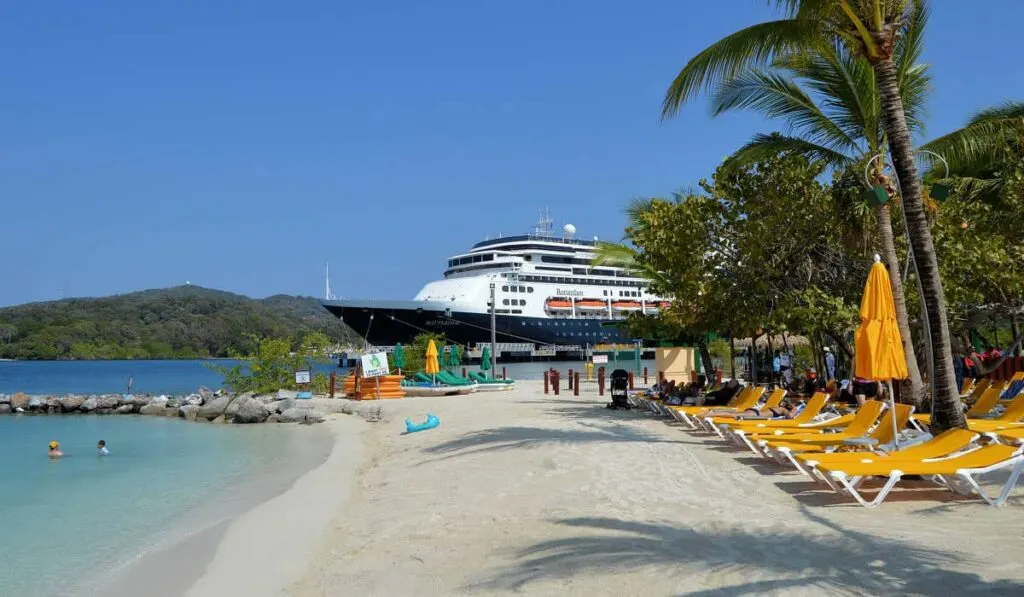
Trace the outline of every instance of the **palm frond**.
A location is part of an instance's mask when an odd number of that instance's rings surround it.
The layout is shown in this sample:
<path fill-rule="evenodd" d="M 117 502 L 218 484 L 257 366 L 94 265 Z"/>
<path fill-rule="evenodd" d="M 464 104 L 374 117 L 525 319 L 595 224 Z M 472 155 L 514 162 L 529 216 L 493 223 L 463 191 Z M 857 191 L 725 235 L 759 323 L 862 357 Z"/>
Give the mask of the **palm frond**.
<path fill-rule="evenodd" d="M 980 177 L 1007 156 L 1020 149 L 1021 132 L 1024 131 L 1024 102 L 1009 102 L 986 109 L 974 115 L 966 126 L 923 145 L 922 149 L 936 153 L 944 157 L 948 163 L 951 176 Z M 944 176 L 944 171 L 935 172 Z"/>
<path fill-rule="evenodd" d="M 667 91 L 662 105 L 662 118 L 666 119 L 675 115 L 683 104 L 705 90 L 712 89 L 721 81 L 731 79 L 747 68 L 766 64 L 775 56 L 813 48 L 821 44 L 825 34 L 823 23 L 808 19 L 784 19 L 757 24 L 738 31 L 716 42 L 698 54 L 687 63 L 674 80 Z"/>
<path fill-rule="evenodd" d="M 601 265 L 628 268 L 636 268 L 638 264 L 637 260 L 638 254 L 636 250 L 626 244 L 607 242 L 599 242 L 595 249 L 595 256 L 591 263 L 594 265 Z"/>
<path fill-rule="evenodd" d="M 726 169 L 743 167 L 775 156 L 782 152 L 790 152 L 802 155 L 813 161 L 819 161 L 831 167 L 841 168 L 852 162 L 853 158 L 829 148 L 800 138 L 775 134 L 767 135 L 758 133 L 753 139 L 738 150 L 727 159 L 724 165 Z"/>
<path fill-rule="evenodd" d="M 784 119 L 797 134 L 816 143 L 847 150 L 857 147 L 856 141 L 823 112 L 810 96 L 792 79 L 780 73 L 751 69 L 724 83 L 717 90 L 712 99 L 712 109 L 715 116 L 729 110 L 747 108 L 756 110 L 771 119 Z"/>

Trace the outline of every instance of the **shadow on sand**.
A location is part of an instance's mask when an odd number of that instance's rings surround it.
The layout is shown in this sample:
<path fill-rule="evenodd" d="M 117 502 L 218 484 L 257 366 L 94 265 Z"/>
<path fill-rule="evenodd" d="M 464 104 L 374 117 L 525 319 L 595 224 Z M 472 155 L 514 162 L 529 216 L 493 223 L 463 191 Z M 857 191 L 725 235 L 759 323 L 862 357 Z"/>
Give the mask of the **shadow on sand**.
<path fill-rule="evenodd" d="M 805 532 L 749 531 L 739 527 L 709 530 L 701 530 L 664 523 L 633 522 L 609 518 L 574 518 L 558 520 L 554 524 L 581 529 L 580 536 L 539 542 L 516 553 L 518 563 L 470 590 L 527 590 L 532 582 L 565 580 L 598 572 L 611 574 L 658 566 L 665 568 L 680 567 L 679 574 L 686 574 L 684 567 L 698 567 L 702 576 L 730 572 L 738 578 L 758 576 L 729 586 L 683 593 L 689 595 L 738 596 L 798 589 L 826 594 L 889 595 L 914 594 L 1020 594 L 1022 586 L 1008 581 L 986 582 L 977 575 L 947 569 L 962 556 L 937 548 L 926 548 L 894 538 L 879 537 L 843 528 L 801 507 L 804 515 L 821 528 L 821 533 Z M 983 567 L 980 562 L 959 562 L 968 567 Z M 765 575 L 779 577 L 767 581 Z"/>

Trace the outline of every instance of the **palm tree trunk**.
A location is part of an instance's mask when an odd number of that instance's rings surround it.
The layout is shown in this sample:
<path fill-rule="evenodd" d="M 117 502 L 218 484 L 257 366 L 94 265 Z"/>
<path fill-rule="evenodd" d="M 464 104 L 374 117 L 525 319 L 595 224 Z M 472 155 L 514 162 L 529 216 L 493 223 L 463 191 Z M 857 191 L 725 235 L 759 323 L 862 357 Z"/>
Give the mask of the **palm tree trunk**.
<path fill-rule="evenodd" d="M 921 195 L 921 187 L 897 79 L 895 66 L 890 57 L 873 63 L 876 81 L 880 92 L 884 124 L 895 171 L 899 178 L 908 235 L 922 291 L 922 297 L 929 324 L 927 332 L 931 340 L 933 354 L 934 414 L 932 418 L 932 432 L 939 433 L 951 428 L 966 428 L 966 423 L 955 380 L 945 300 L 932 238 Z"/>
<path fill-rule="evenodd" d="M 878 232 L 881 243 L 882 259 L 889 271 L 897 321 L 907 362 L 909 378 L 901 396 L 916 407 L 920 407 L 925 394 L 925 390 L 911 333 L 907 308 L 900 272 L 901 272 L 895 246 L 890 207 L 886 204 L 876 207 L 876 212 Z"/>

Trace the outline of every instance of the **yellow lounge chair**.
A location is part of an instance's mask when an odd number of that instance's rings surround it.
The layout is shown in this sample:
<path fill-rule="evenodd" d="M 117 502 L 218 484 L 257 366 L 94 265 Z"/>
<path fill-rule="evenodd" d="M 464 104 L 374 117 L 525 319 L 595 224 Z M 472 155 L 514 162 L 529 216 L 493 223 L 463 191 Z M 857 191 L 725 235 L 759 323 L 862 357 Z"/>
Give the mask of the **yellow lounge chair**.
<path fill-rule="evenodd" d="M 718 429 L 717 423 L 728 420 L 736 420 L 732 418 L 720 418 L 713 416 L 715 412 L 722 412 L 719 408 L 709 412 L 707 416 L 698 418 L 698 424 L 708 431 L 713 431 L 724 438 L 722 431 Z M 761 406 L 755 406 L 750 408 L 766 409 L 779 407 L 786 395 L 786 390 L 782 389 L 776 389 L 770 393 Z M 745 411 L 736 411 L 740 413 Z"/>
<path fill-rule="evenodd" d="M 1002 388 L 994 387 L 990 387 L 984 391 L 967 412 L 966 416 L 968 419 L 981 417 L 989 413 L 998 404 Z M 926 414 L 915 414 L 912 418 L 923 425 L 930 425 L 931 421 L 931 413 Z"/>
<path fill-rule="evenodd" d="M 960 396 L 966 396 L 972 390 L 975 385 L 975 379 L 971 377 L 964 378 L 964 380 L 960 389 Z"/>
<path fill-rule="evenodd" d="M 986 436 L 1003 443 L 1018 444 L 1024 444 L 1024 427 L 1020 427 L 1018 428 L 1001 430 L 993 432 L 986 433 Z"/>
<path fill-rule="evenodd" d="M 801 426 L 814 424 L 814 420 L 821 412 L 828 400 L 828 395 L 820 392 L 813 395 L 807 402 L 803 410 L 792 419 L 735 419 L 723 422 L 719 426 L 725 436 L 735 442 L 747 445 L 750 449 L 759 454 L 759 450 L 750 443 L 749 435 L 759 433 L 770 433 L 777 429 L 786 429 L 793 430 L 801 428 Z"/>
<path fill-rule="evenodd" d="M 667 407 L 674 417 L 693 428 L 698 426 L 697 419 L 702 415 L 713 410 L 719 410 L 742 411 L 752 407 L 756 404 L 765 391 L 765 387 L 757 386 L 746 386 L 725 406 L 673 406 Z"/>
<path fill-rule="evenodd" d="M 876 447 L 868 451 L 808 453 L 795 454 L 796 459 L 812 470 L 821 463 L 835 465 L 854 463 L 866 463 L 886 461 L 915 460 L 935 459 L 948 456 L 962 451 L 974 446 L 980 435 L 963 429 L 950 429 L 928 440 L 890 452 L 878 451 Z"/>
<path fill-rule="evenodd" d="M 992 432 L 1024 426 L 1021 420 L 1024 416 L 1024 392 L 1012 400 L 1006 407 L 1003 413 L 994 419 L 968 419 L 968 428 L 973 431 L 982 432 Z"/>
<path fill-rule="evenodd" d="M 880 505 L 904 475 L 932 476 L 936 482 L 960 494 L 975 492 L 989 505 L 1000 506 L 1005 502 L 1024 469 L 1023 447 L 1006 446 L 1001 444 L 994 444 L 949 458 L 927 460 L 885 460 L 862 463 L 821 463 L 816 468 L 836 491 L 850 494 L 857 502 L 866 507 L 875 507 Z M 990 497 L 982 490 L 975 477 L 1006 468 L 1013 468 L 998 497 Z M 867 500 L 858 490 L 863 481 L 872 477 L 888 477 L 887 481 L 871 501 Z"/>
<path fill-rule="evenodd" d="M 881 416 L 878 423 L 870 433 L 857 437 L 845 432 L 833 434 L 821 434 L 810 439 L 806 439 L 796 442 L 768 442 L 766 449 L 773 450 L 776 460 L 783 464 L 787 460 L 795 466 L 797 470 L 809 477 L 813 476 L 809 469 L 805 467 L 801 461 L 795 457 L 800 453 L 828 453 L 848 445 L 848 440 L 866 439 L 869 446 L 878 446 L 892 443 L 897 438 L 897 433 L 907 425 L 913 412 L 913 406 L 901 404 L 896 404 L 893 413 L 885 411 Z"/>
<path fill-rule="evenodd" d="M 838 433 L 849 434 L 853 437 L 862 437 L 873 427 L 886 404 L 877 400 L 868 400 L 854 413 L 829 421 L 827 426 L 823 425 L 814 428 L 806 427 L 794 430 L 784 429 L 779 432 L 754 435 L 757 439 L 767 442 L 799 442 L 804 439 L 813 439 L 832 429 L 838 429 Z M 848 422 L 844 425 L 839 425 L 835 422 L 849 416 Z"/>

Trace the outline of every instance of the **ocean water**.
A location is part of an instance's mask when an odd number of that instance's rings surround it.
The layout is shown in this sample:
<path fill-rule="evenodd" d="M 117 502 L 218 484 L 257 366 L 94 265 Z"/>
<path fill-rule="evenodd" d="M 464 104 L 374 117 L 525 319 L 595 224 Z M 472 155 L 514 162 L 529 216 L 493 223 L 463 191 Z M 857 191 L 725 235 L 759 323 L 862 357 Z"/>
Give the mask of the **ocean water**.
<path fill-rule="evenodd" d="M 231 366 L 237 362 L 228 360 L 122 360 L 118 361 L 0 361 L 0 393 L 24 392 L 30 394 L 99 393 L 118 393 L 126 391 L 128 378 L 134 378 L 133 392 L 137 393 L 164 394 L 194 393 L 201 385 L 215 390 L 221 386 L 221 376 L 208 368 L 211 363 Z M 498 364 L 498 374 L 504 366 L 507 374 L 512 379 L 541 379 L 546 368 L 555 367 L 564 374 L 568 369 L 581 370 L 582 362 L 539 362 Z M 621 368 L 632 369 L 635 361 L 609 362 L 607 369 Z M 639 365 L 648 367 L 652 380 L 656 375 L 653 361 L 645 360 Z M 326 373 L 333 370 L 343 374 L 348 371 L 328 365 L 317 369 Z M 467 369 L 476 370 L 477 366 L 467 366 Z"/>
<path fill-rule="evenodd" d="M 281 425 L 225 426 L 189 423 L 181 420 L 151 417 L 73 416 L 0 416 L 0 560 L 0 594 L 17 596 L 91 594 L 102 582 L 152 549 L 159 549 L 205 527 L 238 515 L 260 502 L 287 489 L 298 476 L 325 460 L 332 442 L 326 429 Z M 47 457 L 47 442 L 58 439 L 66 456 L 54 461 Z M 98 439 L 106 440 L 111 455 L 98 457 L 95 446 Z"/>

